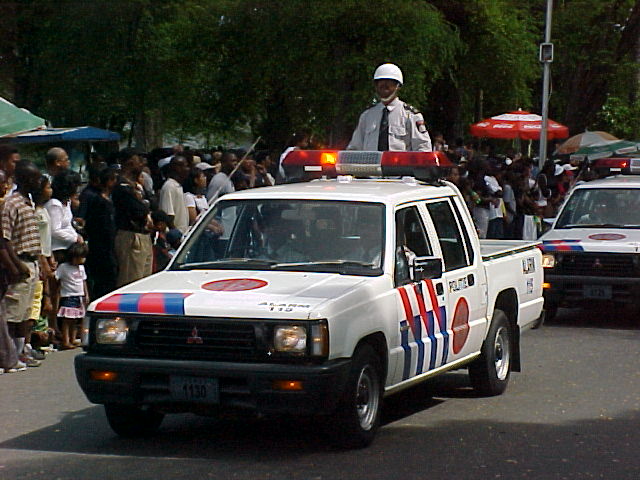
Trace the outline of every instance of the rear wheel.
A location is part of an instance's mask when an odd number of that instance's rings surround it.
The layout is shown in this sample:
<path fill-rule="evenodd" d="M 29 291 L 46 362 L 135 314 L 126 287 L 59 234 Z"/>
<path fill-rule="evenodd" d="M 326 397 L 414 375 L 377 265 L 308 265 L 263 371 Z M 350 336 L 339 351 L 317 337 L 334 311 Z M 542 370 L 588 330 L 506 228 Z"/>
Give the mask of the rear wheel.
<path fill-rule="evenodd" d="M 503 393 L 507 386 L 510 375 L 512 354 L 511 341 L 512 336 L 510 326 L 506 315 L 503 311 L 496 309 L 494 313 L 488 335 L 483 344 L 481 356 L 469 366 L 469 374 L 473 388 L 481 395 L 494 396 Z"/>
<path fill-rule="evenodd" d="M 113 431 L 120 436 L 128 438 L 141 437 L 148 436 L 156 432 L 163 420 L 164 414 L 152 410 L 144 409 L 136 405 L 116 404 L 105 404 L 105 411 L 109 424 Z"/>
<path fill-rule="evenodd" d="M 339 434 L 335 441 L 339 446 L 345 448 L 361 448 L 367 446 L 372 442 L 379 427 L 383 388 L 380 360 L 373 348 L 368 345 L 363 345 L 357 349 L 353 357 L 352 363 L 346 390 L 337 410 Z"/>

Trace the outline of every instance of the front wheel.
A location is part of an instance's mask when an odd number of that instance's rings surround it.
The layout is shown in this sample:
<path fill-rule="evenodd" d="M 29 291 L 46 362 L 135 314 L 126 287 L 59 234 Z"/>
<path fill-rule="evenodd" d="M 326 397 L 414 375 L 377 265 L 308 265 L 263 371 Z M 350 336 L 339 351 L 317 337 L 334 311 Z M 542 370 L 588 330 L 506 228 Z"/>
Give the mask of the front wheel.
<path fill-rule="evenodd" d="M 339 434 L 336 438 L 337 445 L 344 448 L 362 448 L 367 446 L 372 442 L 379 427 L 383 388 L 380 360 L 373 348 L 368 345 L 363 345 L 357 349 L 354 355 L 345 392 L 337 410 Z"/>
<path fill-rule="evenodd" d="M 469 374 L 473 388 L 480 394 L 486 396 L 493 396 L 501 394 L 505 391 L 510 377 L 512 348 L 511 341 L 512 336 L 510 326 L 506 315 L 503 311 L 496 309 L 494 313 L 488 335 L 483 344 L 480 357 L 469 366 Z"/>
<path fill-rule="evenodd" d="M 148 436 L 156 432 L 163 420 L 164 414 L 151 410 L 147 410 L 135 405 L 115 404 L 105 404 L 105 412 L 110 426 L 115 433 L 122 437 L 131 438 Z"/>

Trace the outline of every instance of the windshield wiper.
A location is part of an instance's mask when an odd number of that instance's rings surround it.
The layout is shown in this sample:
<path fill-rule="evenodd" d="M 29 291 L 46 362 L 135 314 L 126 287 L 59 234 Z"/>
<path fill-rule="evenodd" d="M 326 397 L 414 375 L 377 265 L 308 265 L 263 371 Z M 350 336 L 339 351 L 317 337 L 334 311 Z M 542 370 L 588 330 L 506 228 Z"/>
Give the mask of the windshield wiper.
<path fill-rule="evenodd" d="M 195 262 L 178 265 L 177 268 L 182 270 L 189 269 L 205 269 L 213 267 L 224 267 L 228 268 L 233 266 L 242 267 L 250 266 L 253 267 L 255 266 L 268 268 L 278 263 L 272 260 L 248 258 L 228 258 L 226 259 L 222 259 L 203 262 Z"/>
<path fill-rule="evenodd" d="M 270 266 L 271 269 L 295 269 L 299 267 L 311 267 L 315 270 L 313 267 L 336 267 L 340 271 L 337 273 L 343 273 L 345 268 L 354 267 L 372 269 L 375 267 L 372 263 L 367 263 L 358 261 L 338 260 L 334 261 L 312 261 L 302 262 L 276 263 Z"/>
<path fill-rule="evenodd" d="M 558 228 L 623 228 L 621 225 L 608 223 L 607 224 L 603 223 L 599 224 L 592 223 L 594 224 L 588 224 L 584 223 L 586 224 L 569 224 L 557 227 Z"/>

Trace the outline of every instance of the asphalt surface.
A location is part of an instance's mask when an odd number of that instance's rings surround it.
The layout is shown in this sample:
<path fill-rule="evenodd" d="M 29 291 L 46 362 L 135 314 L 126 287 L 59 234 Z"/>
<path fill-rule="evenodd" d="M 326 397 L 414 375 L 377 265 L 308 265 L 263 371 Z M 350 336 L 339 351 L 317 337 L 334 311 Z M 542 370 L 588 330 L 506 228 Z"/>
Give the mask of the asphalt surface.
<path fill-rule="evenodd" d="M 73 351 L 50 353 L 42 366 L 21 373 L 0 375 L 0 479 L 92 479 L 368 479 L 640 479 L 640 316 L 635 312 L 561 310 L 556 320 L 522 336 L 523 373 L 514 374 L 504 395 L 487 399 L 475 396 L 463 371 L 450 373 L 385 400 L 384 424 L 371 448 L 355 451 L 341 451 L 329 446 L 330 424 L 320 431 L 313 423 L 294 418 L 225 417 L 217 419 L 185 415 L 168 416 L 156 436 L 140 440 L 121 440 L 109 429 L 101 407 L 89 404 L 76 384 L 73 368 Z"/>

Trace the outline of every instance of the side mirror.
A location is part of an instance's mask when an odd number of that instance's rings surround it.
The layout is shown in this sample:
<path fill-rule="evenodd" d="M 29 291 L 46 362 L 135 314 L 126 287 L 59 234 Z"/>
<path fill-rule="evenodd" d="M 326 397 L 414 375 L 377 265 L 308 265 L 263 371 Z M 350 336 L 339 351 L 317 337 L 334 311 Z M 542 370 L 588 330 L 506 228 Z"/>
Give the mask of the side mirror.
<path fill-rule="evenodd" d="M 414 257 L 411 267 L 411 277 L 413 281 L 418 282 L 425 279 L 430 279 L 441 278 L 443 271 L 442 259 L 438 257 L 428 256 L 422 257 Z"/>

